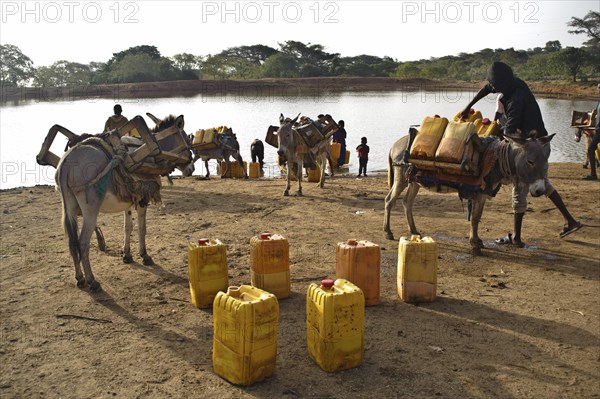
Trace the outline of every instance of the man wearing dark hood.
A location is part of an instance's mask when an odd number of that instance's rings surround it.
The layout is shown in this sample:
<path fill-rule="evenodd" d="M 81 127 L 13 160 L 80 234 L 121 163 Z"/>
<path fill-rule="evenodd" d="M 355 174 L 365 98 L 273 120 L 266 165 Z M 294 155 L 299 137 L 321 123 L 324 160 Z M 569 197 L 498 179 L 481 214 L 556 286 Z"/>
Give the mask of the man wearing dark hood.
<path fill-rule="evenodd" d="M 122 115 L 122 108 L 120 104 L 116 104 L 113 108 L 114 114 L 107 119 L 105 126 L 103 131 L 106 132 L 114 130 L 124 125 L 128 122 L 128 118 Z"/>
<path fill-rule="evenodd" d="M 502 93 L 501 103 L 504 107 L 506 117 L 506 121 L 503 127 L 503 134 L 508 137 L 527 138 L 535 132 L 537 138 L 549 135 L 544 124 L 539 106 L 533 94 L 525 82 L 514 76 L 512 69 L 507 64 L 500 62 L 494 62 L 488 71 L 487 78 L 488 83 L 481 89 L 461 114 L 465 119 L 473 105 L 491 93 Z M 524 246 L 521 237 L 521 230 L 523 218 L 527 207 L 527 187 L 521 187 L 513 186 L 512 197 L 512 204 L 514 212 L 514 232 L 495 241 L 499 244 L 514 244 L 520 247 Z M 560 234 L 561 238 L 579 230 L 582 226 L 580 222 L 576 221 L 567 209 L 560 195 L 554 188 L 548 178 L 548 172 L 546 169 L 545 178 L 546 196 L 551 200 L 564 217 L 565 224 Z"/>

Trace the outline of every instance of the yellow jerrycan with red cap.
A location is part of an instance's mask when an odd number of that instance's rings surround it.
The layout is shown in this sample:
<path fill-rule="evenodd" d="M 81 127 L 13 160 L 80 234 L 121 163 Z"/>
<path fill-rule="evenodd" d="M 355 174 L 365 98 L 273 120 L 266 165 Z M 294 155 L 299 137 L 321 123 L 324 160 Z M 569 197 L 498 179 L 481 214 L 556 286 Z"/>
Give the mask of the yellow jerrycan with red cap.
<path fill-rule="evenodd" d="M 190 242 L 188 246 L 188 266 L 189 286 L 192 304 L 199 308 L 210 308 L 216 295 L 220 291 L 225 291 L 229 285 L 228 280 L 228 275 L 226 249 L 225 245 L 219 240 L 211 240 L 207 238 L 201 238 L 195 243 Z"/>
<path fill-rule="evenodd" d="M 250 262 L 251 284 L 256 287 L 272 293 L 279 299 L 287 298 L 291 290 L 291 286 L 289 260 L 289 244 L 287 239 L 281 235 L 265 232 L 250 238 Z"/>

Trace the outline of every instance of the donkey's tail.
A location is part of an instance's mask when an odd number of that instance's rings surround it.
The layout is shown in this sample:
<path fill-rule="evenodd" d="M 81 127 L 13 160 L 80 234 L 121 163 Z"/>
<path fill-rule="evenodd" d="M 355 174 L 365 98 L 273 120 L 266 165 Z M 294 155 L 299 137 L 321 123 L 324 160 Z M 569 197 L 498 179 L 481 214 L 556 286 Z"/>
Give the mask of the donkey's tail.
<path fill-rule="evenodd" d="M 61 193 L 62 207 L 62 222 L 69 244 L 69 249 L 72 257 L 76 265 L 79 264 L 80 258 L 80 249 L 78 233 L 77 212 L 73 212 L 74 207 L 73 204 L 77 204 L 77 199 L 67 184 L 68 180 L 67 173 L 61 168 L 62 164 L 57 167 L 56 178 L 58 188 Z"/>
<path fill-rule="evenodd" d="M 388 155 L 388 172 L 387 176 L 388 180 L 388 189 L 392 189 L 391 188 L 394 182 L 394 167 L 392 159 L 390 155 Z"/>

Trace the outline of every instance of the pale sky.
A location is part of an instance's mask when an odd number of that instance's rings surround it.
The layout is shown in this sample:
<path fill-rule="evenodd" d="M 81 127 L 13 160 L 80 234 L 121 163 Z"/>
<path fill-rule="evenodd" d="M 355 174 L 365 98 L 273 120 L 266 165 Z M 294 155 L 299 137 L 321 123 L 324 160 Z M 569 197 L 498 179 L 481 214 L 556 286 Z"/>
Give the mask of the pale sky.
<path fill-rule="evenodd" d="M 38 66 L 49 65 L 59 60 L 87 63 L 94 61 L 106 62 L 115 53 L 137 45 L 155 45 L 164 57 L 184 52 L 200 55 L 214 54 L 232 46 L 262 44 L 278 48 L 278 43 L 291 40 L 324 45 L 327 52 L 350 56 L 365 54 L 391 57 L 399 61 L 405 61 L 475 52 L 485 48 L 514 48 L 518 50 L 544 46 L 548 41 L 559 40 L 563 47 L 580 46 L 588 37 L 569 34 L 566 23 L 574 16 L 582 18 L 591 10 L 600 11 L 600 0 L 576 1 L 293 1 L 27 1 L 2 1 L 0 5 L 0 44 L 14 44 Z"/>

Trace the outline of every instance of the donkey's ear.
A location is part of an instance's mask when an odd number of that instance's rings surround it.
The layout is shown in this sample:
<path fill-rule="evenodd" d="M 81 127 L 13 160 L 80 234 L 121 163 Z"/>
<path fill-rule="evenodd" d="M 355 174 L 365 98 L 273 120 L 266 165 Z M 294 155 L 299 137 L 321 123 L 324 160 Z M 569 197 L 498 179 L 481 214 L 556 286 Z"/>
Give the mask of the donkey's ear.
<path fill-rule="evenodd" d="M 300 112 L 291 122 L 291 124 L 295 124 L 300 116 L 301 114 Z"/>
<path fill-rule="evenodd" d="M 281 113 L 279 118 L 280 124 L 283 124 L 285 120 L 285 118 L 283 114 Z"/>
<path fill-rule="evenodd" d="M 504 138 L 510 142 L 517 145 L 522 146 L 526 144 L 527 143 L 527 139 L 524 139 L 518 136 L 514 135 L 504 135 Z"/>
<path fill-rule="evenodd" d="M 552 140 L 555 135 L 555 132 L 554 134 L 547 136 L 538 138 L 537 140 L 543 145 L 547 144 Z"/>
<path fill-rule="evenodd" d="M 159 125 L 161 121 L 161 120 L 156 117 L 152 114 L 148 112 L 145 114 L 157 125 Z"/>
<path fill-rule="evenodd" d="M 184 117 L 185 116 L 181 115 L 177 117 L 175 121 L 175 125 L 180 129 L 183 129 L 184 127 L 185 122 L 184 121 Z"/>

